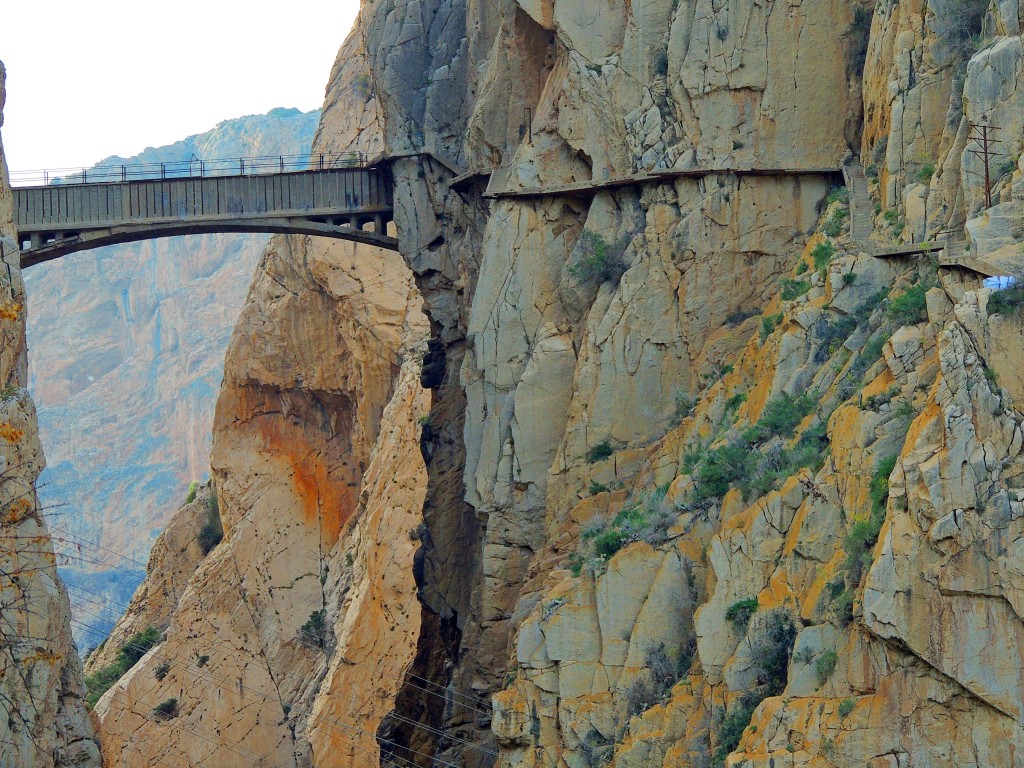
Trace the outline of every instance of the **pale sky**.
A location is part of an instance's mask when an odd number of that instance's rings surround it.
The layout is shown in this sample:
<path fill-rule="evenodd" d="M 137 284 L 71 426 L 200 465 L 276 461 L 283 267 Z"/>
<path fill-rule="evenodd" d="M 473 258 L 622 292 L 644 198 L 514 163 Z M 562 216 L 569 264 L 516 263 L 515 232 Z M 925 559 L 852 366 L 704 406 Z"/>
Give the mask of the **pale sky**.
<path fill-rule="evenodd" d="M 161 146 L 207 130 L 223 119 L 265 112 L 274 107 L 296 107 L 305 111 L 321 107 L 332 63 L 356 16 L 360 0 L 247 0 L 175 0 L 159 3 L 136 0 L 9 0 L 4 3 L 0 58 L 7 68 L 7 103 L 4 110 L 3 143 L 11 170 L 88 166 L 109 155 L 131 156 L 149 146 Z"/>

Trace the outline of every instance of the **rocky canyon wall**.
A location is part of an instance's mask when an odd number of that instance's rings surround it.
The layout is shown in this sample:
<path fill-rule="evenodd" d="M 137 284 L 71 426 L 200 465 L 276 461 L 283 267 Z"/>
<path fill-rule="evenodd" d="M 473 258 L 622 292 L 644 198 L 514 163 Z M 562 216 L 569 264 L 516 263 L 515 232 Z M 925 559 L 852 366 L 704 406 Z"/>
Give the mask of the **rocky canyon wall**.
<path fill-rule="evenodd" d="M 1021 354 L 1021 319 L 971 271 L 915 256 L 879 260 L 869 251 L 967 228 L 975 257 L 1020 272 L 1020 7 L 1016 4 L 802 2 L 796 5 L 687 1 L 364 2 L 362 18 L 395 174 L 400 242 L 423 295 L 434 333 L 429 359 L 435 401 L 423 443 L 428 475 L 420 591 L 424 613 L 413 675 L 448 688 L 448 706 L 407 685 L 380 741 L 397 762 L 428 765 L 427 752 L 455 765 L 855 765 L 1016 765 L 1022 736 L 1015 692 L 1023 668 L 1021 619 L 1012 606 L 1021 422 L 1017 377 L 1006 364 Z M 870 184 L 873 242 L 851 240 L 841 169 L 852 158 L 862 159 Z M 1002 131 L 993 207 L 985 209 L 970 124 L 985 119 Z"/>
<path fill-rule="evenodd" d="M 263 257 L 229 350 L 214 430 L 213 485 L 180 512 L 155 552 L 148 579 L 110 642 L 116 646 L 151 626 L 160 639 L 96 706 L 107 764 L 334 765 L 599 767 L 1020 765 L 1024 629 L 1019 604 L 1024 432 L 1018 364 L 1024 351 L 1024 295 L 983 285 L 984 274 L 1024 274 L 1020 3 L 707 2 L 703 0 L 367 0 L 332 74 L 316 146 L 390 156 L 401 255 L 297 238 L 275 238 Z M 1002 132 L 989 207 L 980 181 L 973 125 L 984 119 Z M 919 245 L 949 232 L 970 235 L 970 247 L 937 254 Z M 216 508 L 225 537 L 206 553 L 194 546 Z M 110 663 L 118 648 L 104 648 L 89 669 Z M 851 237 L 853 215 L 870 233 Z"/>
<path fill-rule="evenodd" d="M 0 143 L 0 247 L 3 251 L 0 267 L 0 493 L 0 711 L 0 764 L 14 768 L 48 768 L 56 766 L 100 766 L 99 749 L 85 704 L 79 657 L 71 639 L 69 598 L 58 577 L 47 523 L 35 486 L 45 463 L 39 437 L 35 406 L 27 390 L 25 287 L 21 272 L 7 165 Z M 5 69 L 0 62 L 0 127 L 5 99 Z"/>

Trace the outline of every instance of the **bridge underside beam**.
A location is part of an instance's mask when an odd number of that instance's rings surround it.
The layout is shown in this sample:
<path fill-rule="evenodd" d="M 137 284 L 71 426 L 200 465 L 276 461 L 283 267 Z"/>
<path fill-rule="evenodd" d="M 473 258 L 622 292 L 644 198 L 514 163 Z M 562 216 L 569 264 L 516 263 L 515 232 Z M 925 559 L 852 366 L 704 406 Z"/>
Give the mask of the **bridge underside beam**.
<path fill-rule="evenodd" d="M 21 258 L 22 268 L 56 259 L 68 254 L 109 245 L 173 236 L 216 233 L 272 233 L 306 235 L 347 240 L 398 251 L 398 240 L 383 233 L 361 229 L 354 226 L 329 224 L 298 217 L 252 218 L 179 221 L 160 223 L 144 223 L 120 225 L 97 229 L 75 229 L 73 235 L 64 237 L 58 230 L 57 239 L 23 250 Z M 18 233 L 25 242 L 31 239 L 30 233 Z"/>

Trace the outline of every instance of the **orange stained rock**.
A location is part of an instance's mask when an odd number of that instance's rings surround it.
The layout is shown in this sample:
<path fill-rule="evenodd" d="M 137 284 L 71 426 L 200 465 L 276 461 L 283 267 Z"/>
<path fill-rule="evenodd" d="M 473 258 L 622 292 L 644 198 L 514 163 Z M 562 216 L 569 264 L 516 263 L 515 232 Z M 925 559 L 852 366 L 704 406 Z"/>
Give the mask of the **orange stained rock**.
<path fill-rule="evenodd" d="M 24 436 L 23 430 L 18 429 L 7 423 L 0 424 L 0 438 L 10 443 L 15 443 L 21 440 Z"/>
<path fill-rule="evenodd" d="M 788 572 L 782 568 L 777 568 L 770 577 L 768 585 L 758 595 L 759 605 L 764 609 L 793 606 L 799 603 L 799 597 L 788 580 Z"/>
<path fill-rule="evenodd" d="M 291 425 L 276 419 L 259 421 L 259 432 L 268 455 L 280 458 L 291 469 L 284 476 L 290 476 L 296 496 L 301 500 L 305 525 L 320 526 L 322 539 L 326 545 L 332 546 L 337 542 L 341 532 L 356 510 L 358 501 L 358 467 L 346 466 L 340 456 L 336 458 L 341 467 L 330 467 L 325 463 L 321 452 L 315 451 L 296 452 L 296 448 L 300 448 L 308 443 Z"/>
<path fill-rule="evenodd" d="M 22 304 L 15 302 L 10 302 L 8 303 L 0 304 L 0 319 L 9 320 L 17 320 L 20 316 L 23 308 Z"/>
<path fill-rule="evenodd" d="M 867 398 L 884 394 L 897 383 L 891 372 L 887 367 L 877 376 L 863 388 L 862 393 L 863 398 Z"/>
<path fill-rule="evenodd" d="M 821 599 L 822 594 L 834 577 L 842 567 L 845 560 L 845 553 L 841 548 L 837 548 L 828 562 L 816 570 L 814 581 L 804 596 L 803 602 L 800 611 L 801 617 L 805 619 L 813 619 L 817 614 L 817 607 Z"/>
<path fill-rule="evenodd" d="M 12 501 L 7 507 L 2 517 L 3 524 L 15 524 L 25 519 L 33 508 L 33 503 L 26 498 L 22 497 Z"/>

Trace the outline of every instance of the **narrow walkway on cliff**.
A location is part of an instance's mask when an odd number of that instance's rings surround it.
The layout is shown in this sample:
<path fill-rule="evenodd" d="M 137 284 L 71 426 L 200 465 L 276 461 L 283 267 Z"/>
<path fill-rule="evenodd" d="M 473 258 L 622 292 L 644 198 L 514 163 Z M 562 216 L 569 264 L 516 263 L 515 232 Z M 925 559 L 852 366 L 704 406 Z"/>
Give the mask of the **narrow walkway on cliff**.
<path fill-rule="evenodd" d="M 23 268 L 79 251 L 120 243 L 179 235 L 219 232 L 256 232 L 300 234 L 351 240 L 397 251 L 397 239 L 387 234 L 393 215 L 393 193 L 388 165 L 367 163 L 361 154 L 341 154 L 237 158 L 142 165 L 117 165 L 69 171 L 35 171 L 11 173 L 16 221 Z"/>
<path fill-rule="evenodd" d="M 892 246 L 880 246 L 870 241 L 874 228 L 873 204 L 868 187 L 868 182 L 860 162 L 855 159 L 842 168 L 849 196 L 851 239 L 856 246 L 868 254 L 880 258 L 937 253 L 939 266 L 965 268 L 987 277 L 997 276 L 1003 273 L 997 266 L 991 265 L 974 255 L 966 238 L 954 239 L 950 232 L 945 239 L 928 240 L 916 243 L 905 243 Z"/>

